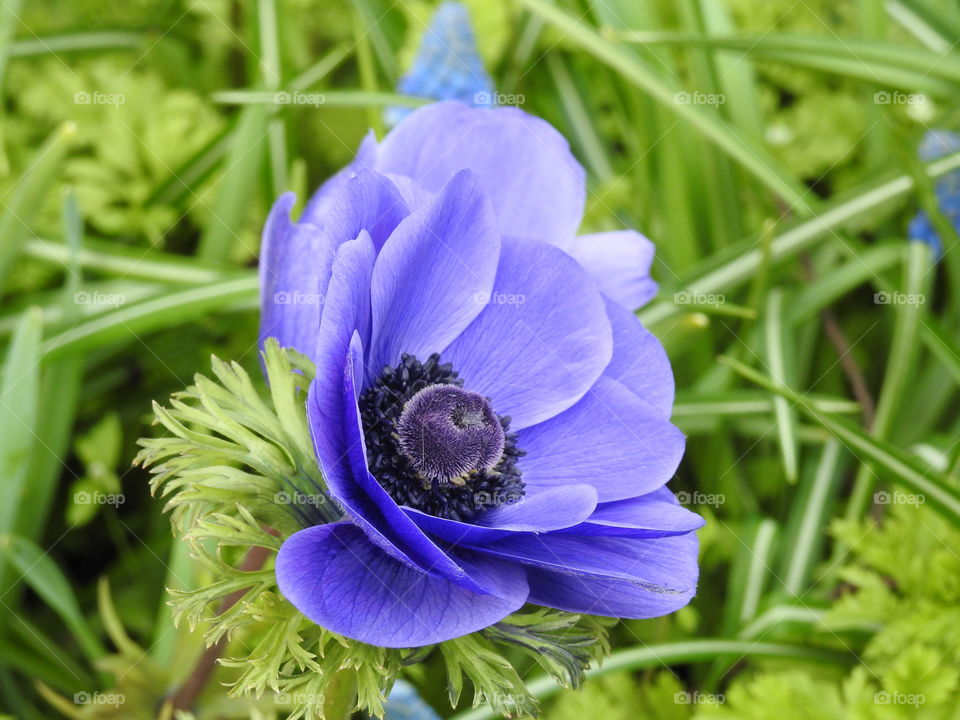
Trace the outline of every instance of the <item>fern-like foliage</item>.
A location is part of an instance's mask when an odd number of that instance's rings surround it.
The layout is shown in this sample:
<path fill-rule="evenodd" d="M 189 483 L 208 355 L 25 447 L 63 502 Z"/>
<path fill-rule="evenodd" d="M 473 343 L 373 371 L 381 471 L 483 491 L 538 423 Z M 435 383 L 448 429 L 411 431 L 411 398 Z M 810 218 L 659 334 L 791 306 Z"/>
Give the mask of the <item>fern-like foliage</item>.
<path fill-rule="evenodd" d="M 384 700 L 403 667 L 424 660 L 435 648 L 387 649 L 353 641 L 316 625 L 287 602 L 278 591 L 272 561 L 284 538 L 306 526 L 339 520 L 343 515 L 328 492 L 314 456 L 303 402 L 315 369 L 306 357 L 269 341 L 263 355 L 269 390 L 263 396 L 240 365 L 212 359 L 213 379 L 197 374 L 193 385 L 174 395 L 167 406 L 154 405 L 155 416 L 168 435 L 140 440 L 142 448 L 135 461 L 153 472 L 152 491 L 166 500 L 176 535 L 186 541 L 209 581 L 193 591 L 171 591 L 175 622 L 204 627 L 206 644 L 231 639 L 221 664 L 236 671 L 229 689 L 232 696 L 257 698 L 272 692 L 293 720 L 323 718 L 326 704 L 348 692 L 354 708 L 382 718 Z M 578 687 L 584 668 L 607 651 L 604 624 L 596 619 L 540 608 L 516 613 L 483 631 L 440 644 L 448 674 L 450 703 L 457 705 L 467 680 L 473 687 L 473 705 L 486 702 L 503 715 L 534 714 L 538 708 L 504 651 L 519 647 L 564 685 Z"/>

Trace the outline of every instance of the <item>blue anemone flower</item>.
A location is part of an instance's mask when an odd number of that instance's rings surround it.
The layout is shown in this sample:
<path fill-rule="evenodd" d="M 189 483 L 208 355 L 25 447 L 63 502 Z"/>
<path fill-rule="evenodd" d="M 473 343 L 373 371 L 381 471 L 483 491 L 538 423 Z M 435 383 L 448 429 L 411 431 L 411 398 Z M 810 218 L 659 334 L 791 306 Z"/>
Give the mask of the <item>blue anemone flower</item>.
<path fill-rule="evenodd" d="M 397 90 L 402 93 L 437 100 L 459 100 L 469 105 L 492 106 L 494 95 L 493 82 L 487 73 L 478 50 L 468 10 L 458 2 L 444 2 L 436 10 L 429 26 L 424 32 L 411 69 L 399 82 Z M 410 107 L 388 107 L 384 118 L 391 128 L 413 111 Z"/>
<path fill-rule="evenodd" d="M 353 163 L 322 186 L 296 223 L 289 218 L 293 196 L 281 197 L 266 223 L 262 256 L 262 335 L 311 356 L 317 368 L 306 402 L 309 428 L 329 492 L 343 512 L 342 521 L 305 527 L 285 540 L 276 561 L 279 590 L 307 617 L 336 633 L 382 647 L 414 647 L 436 643 L 492 625 L 528 602 L 573 612 L 632 618 L 659 616 L 683 607 L 696 592 L 698 516 L 682 507 L 666 487 L 682 457 L 685 438 L 669 421 L 675 388 L 666 352 L 629 310 L 651 295 L 649 242 L 632 231 L 576 236 L 585 200 L 584 174 L 564 140 L 550 125 L 515 108 L 477 109 L 449 101 L 415 111 L 380 143 L 368 136 Z"/>
<path fill-rule="evenodd" d="M 935 195 L 939 209 L 959 233 L 960 231 L 960 171 L 953 171 L 940 178 L 935 185 Z M 918 154 L 923 161 L 929 162 L 960 151 L 960 135 L 947 131 L 933 130 L 926 133 Z M 940 257 L 944 251 L 942 241 L 928 214 L 922 210 L 911 220 L 908 230 L 909 239 L 930 244 L 936 257 Z"/>

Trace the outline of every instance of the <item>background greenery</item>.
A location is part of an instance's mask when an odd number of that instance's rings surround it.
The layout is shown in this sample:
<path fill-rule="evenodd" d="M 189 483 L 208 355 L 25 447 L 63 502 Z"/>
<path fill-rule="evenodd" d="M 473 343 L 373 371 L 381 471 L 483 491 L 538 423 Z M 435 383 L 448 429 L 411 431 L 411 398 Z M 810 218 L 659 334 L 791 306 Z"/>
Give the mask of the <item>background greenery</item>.
<path fill-rule="evenodd" d="M 637 227 L 656 243 L 660 296 L 639 314 L 669 349 L 679 389 L 674 421 L 689 435 L 687 454 L 672 488 L 704 516 L 700 594 L 688 608 L 668 618 L 620 623 L 611 632 L 614 654 L 579 693 L 557 690 L 520 656 L 547 718 L 960 718 L 960 335 L 960 252 L 955 231 L 936 204 L 935 180 L 960 167 L 960 153 L 923 165 L 915 151 L 929 129 L 958 127 L 960 6 L 938 0 L 477 0 L 469 2 L 484 58 L 498 88 L 559 128 L 589 172 L 589 199 L 584 231 Z M 155 717 L 164 697 L 190 674 L 201 648 L 199 633 L 173 629 L 164 589 L 202 586 L 206 577 L 172 536 L 160 501 L 150 498 L 146 471 L 130 466 L 138 436 L 155 434 L 150 403 L 182 388 L 217 355 L 237 361 L 256 377 L 256 262 L 260 227 L 273 198 L 291 188 L 300 198 L 350 159 L 367 126 L 381 132 L 384 106 L 413 102 L 392 94 L 430 16 L 431 2 L 375 0 L 7 0 L 0 6 L 0 63 L 3 96 L 0 151 L 0 337 L 4 359 L 0 393 L 0 708 L 14 717 Z M 260 701 L 228 698 L 222 686 L 239 670 L 219 668 L 196 712 L 200 718 L 284 716 L 268 692 Z M 448 709 L 442 663 L 434 657 L 407 676 L 443 715 L 480 719 L 486 710 Z M 929 212 L 945 249 L 938 263 L 926 244 L 907 242 L 908 223 L 921 208 Z M 324 94 L 317 107 L 269 103 L 277 90 Z"/>

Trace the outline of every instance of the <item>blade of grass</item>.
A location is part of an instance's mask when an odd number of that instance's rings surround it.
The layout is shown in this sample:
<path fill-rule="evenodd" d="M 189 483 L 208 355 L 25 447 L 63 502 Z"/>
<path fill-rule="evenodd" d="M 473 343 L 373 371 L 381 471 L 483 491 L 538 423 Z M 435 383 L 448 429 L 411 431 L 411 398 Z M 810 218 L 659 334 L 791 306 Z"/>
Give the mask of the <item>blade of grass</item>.
<path fill-rule="evenodd" d="M 673 410 L 672 418 L 677 419 L 689 417 L 713 417 L 771 413 L 775 405 L 767 394 L 756 391 L 748 390 L 711 393 L 690 392 L 678 391 Z M 861 410 L 857 403 L 846 398 L 811 394 L 809 398 L 814 406 L 825 412 L 857 414 Z"/>
<path fill-rule="evenodd" d="M 4 429 L 0 437 L 0 479 L 4 499 L 0 506 L 0 536 L 15 531 L 20 511 L 28 498 L 28 463 L 37 427 L 40 373 L 40 344 L 42 333 L 42 318 L 39 310 L 31 309 L 24 314 L 12 340 L 3 367 L 2 383 L 0 387 L 0 428 Z M 0 560 L 0 597 L 5 596 L 10 587 L 10 569 L 7 562 Z"/>
<path fill-rule="evenodd" d="M 255 276 L 251 276 L 185 289 L 139 303 L 123 307 L 104 316 L 93 318 L 45 341 L 41 347 L 41 353 L 46 361 L 67 354 L 87 352 L 92 349 L 128 339 L 132 336 L 185 322 L 194 322 L 200 314 L 224 309 L 241 304 L 255 308 L 258 290 L 258 281 Z"/>
<path fill-rule="evenodd" d="M 332 107 L 368 107 L 377 109 L 388 106 L 399 106 L 415 108 L 427 104 L 431 101 L 424 98 L 388 92 L 350 89 L 327 90 L 309 94 L 315 107 L 327 106 Z M 291 100 L 296 100 L 293 93 L 282 91 L 276 93 L 259 90 L 225 90 L 212 93 L 210 97 L 212 102 L 236 105 L 267 105 L 285 107 L 289 106 L 282 97 L 287 94 Z"/>
<path fill-rule="evenodd" d="M 931 315 L 922 320 L 920 332 L 926 346 L 949 372 L 960 387 L 960 345 L 939 320 Z"/>
<path fill-rule="evenodd" d="M 732 358 L 721 356 L 718 360 L 729 365 L 742 376 L 769 391 L 786 397 L 802 412 L 837 438 L 855 455 L 863 461 L 870 461 L 890 477 L 923 496 L 952 523 L 960 525 L 960 490 L 955 489 L 947 477 L 933 471 L 918 460 L 887 442 L 878 441 L 852 422 L 818 410 L 803 396 L 789 388 L 778 385 L 761 373 Z"/>
<path fill-rule="evenodd" d="M 774 266 L 794 257 L 837 229 L 857 222 L 876 213 L 878 209 L 910 193 L 914 185 L 912 178 L 906 174 L 873 184 L 831 204 L 815 217 L 797 224 L 773 240 L 770 247 L 770 262 Z M 708 269 L 697 271 L 683 284 L 682 291 L 696 295 L 730 291 L 751 279 L 763 261 L 763 251 L 751 240 L 730 248 L 724 255 L 729 258 L 719 264 L 710 263 Z M 682 313 L 683 309 L 668 301 L 659 301 L 644 308 L 636 314 L 647 327 Z M 960 167 L 960 152 L 927 165 L 927 172 L 933 177 L 938 177 Z"/>
<path fill-rule="evenodd" d="M 846 456 L 841 451 L 841 444 L 835 438 L 825 443 L 815 472 L 801 482 L 796 496 L 792 502 L 783 545 L 785 555 L 780 573 L 786 593 L 793 596 L 801 596 L 807 591 L 812 572 L 826 535 L 829 518 L 829 506 L 838 491 Z"/>
<path fill-rule="evenodd" d="M 67 122 L 60 126 L 37 151 L 30 166 L 18 180 L 13 190 L 12 198 L 3 202 L 3 211 L 0 215 L 0 237 L 3 241 L 0 245 L 0 291 L 2 291 L 7 276 L 26 242 L 34 215 L 43 205 L 43 197 L 49 190 L 58 174 L 71 138 L 76 134 L 74 123 Z"/>
<path fill-rule="evenodd" d="M 565 63 L 560 57 L 550 53 L 546 58 L 546 64 L 557 90 L 558 96 L 572 130 L 572 134 L 590 172 L 602 182 L 608 181 L 614 177 L 614 171 L 592 121 L 587 112 Z"/>
<path fill-rule="evenodd" d="M 108 50 L 133 50 L 145 47 L 148 37 L 140 33 L 103 31 L 105 32 L 81 32 L 18 40 L 10 45 L 9 56 L 18 58 L 39 57 L 75 52 L 88 52 Z"/>
<path fill-rule="evenodd" d="M 885 440 L 888 436 L 908 385 L 918 346 L 918 334 L 929 298 L 930 270 L 933 261 L 930 247 L 923 243 L 910 243 L 903 249 L 906 255 L 903 293 L 895 293 L 888 296 L 894 304 L 895 320 L 893 339 L 888 351 L 888 361 L 871 433 L 877 440 Z M 858 471 L 847 509 L 847 518 L 860 518 L 867 509 L 874 486 L 873 470 L 870 463 L 863 463 Z M 905 302 L 898 302 L 897 298 L 902 296 Z"/>
<path fill-rule="evenodd" d="M 638 58 L 603 37 L 594 30 L 546 0 L 519 0 L 520 4 L 557 28 L 568 42 L 572 42 L 621 74 L 628 80 L 678 117 L 687 121 L 707 139 L 736 161 L 782 199 L 799 215 L 809 215 L 812 211 L 811 204 L 806 199 L 807 193 L 763 148 L 730 130 L 717 112 L 710 112 L 700 105 L 676 102 L 680 87 L 671 87 Z"/>
<path fill-rule="evenodd" d="M 31 501 L 23 505 L 17 519 L 16 532 L 29 540 L 37 541 L 45 527 L 56 492 L 60 475 L 64 467 L 63 460 L 68 452 L 85 362 L 83 356 L 71 356 L 50 364 L 43 370 L 38 406 L 36 434 L 28 467 Z M 65 322 L 74 322 L 78 314 L 77 293 L 80 284 L 80 270 L 77 258 L 82 230 L 82 223 L 74 193 L 68 190 L 64 195 L 62 215 L 66 245 L 71 253 L 61 300 L 62 313 Z"/>
<path fill-rule="evenodd" d="M 734 532 L 739 543 L 731 566 L 725 597 L 722 625 L 722 632 L 725 637 L 736 637 L 743 626 L 755 618 L 759 611 L 761 600 L 767 587 L 778 533 L 777 523 L 770 518 L 760 518 L 749 523 L 743 532 Z M 729 661 L 719 657 L 712 664 L 703 685 L 708 688 L 715 688 L 730 666 Z"/>
<path fill-rule="evenodd" d="M 783 293 L 779 288 L 775 288 L 768 294 L 765 316 L 764 333 L 767 362 L 772 380 L 776 383 L 784 385 L 792 385 L 788 378 L 787 359 L 793 353 L 786 347 L 789 340 L 786 326 L 783 321 Z M 799 463 L 796 430 L 796 417 L 785 398 L 774 397 L 774 406 L 778 440 L 785 477 L 790 484 L 796 483 Z"/>
<path fill-rule="evenodd" d="M 126 278 L 147 280 L 175 284 L 199 284 L 216 282 L 242 275 L 253 275 L 254 271 L 222 269 L 213 264 L 206 264 L 198 260 L 156 250 L 145 251 L 141 249 L 126 248 L 115 243 L 99 241 L 87 238 L 78 250 L 76 259 L 79 266 L 100 273 Z M 47 239 L 33 238 L 27 242 L 23 252 L 26 256 L 64 266 L 70 262 L 73 255 L 72 249 L 66 244 Z"/>
<path fill-rule="evenodd" d="M 791 63 L 880 83 L 887 83 L 917 92 L 928 90 L 949 92 L 949 83 L 960 81 L 960 58 L 918 47 L 869 39 L 785 33 L 767 33 L 763 35 L 706 36 L 693 34 L 650 32 L 620 33 L 614 37 L 631 42 L 717 48 L 735 51 L 750 56 Z"/>
<path fill-rule="evenodd" d="M 22 8 L 23 0 L 9 0 L 0 7 L 0 90 L 5 82 L 5 72 L 7 60 L 12 53 L 12 42 L 19 19 L 20 12 Z"/>
<path fill-rule="evenodd" d="M 105 649 L 88 625 L 81 612 L 80 607 L 69 581 L 49 555 L 33 542 L 21 537 L 9 535 L 0 536 L 0 552 L 22 577 L 25 582 L 54 610 L 71 632 L 90 661 L 94 662 L 105 654 Z"/>
<path fill-rule="evenodd" d="M 263 105 L 250 105 L 241 110 L 236 126 L 231 134 L 230 148 L 226 158 L 218 195 L 209 224 L 201 238 L 197 255 L 204 261 L 226 264 L 247 214 L 252 200 L 256 192 L 264 159 L 267 130 L 267 107 Z"/>

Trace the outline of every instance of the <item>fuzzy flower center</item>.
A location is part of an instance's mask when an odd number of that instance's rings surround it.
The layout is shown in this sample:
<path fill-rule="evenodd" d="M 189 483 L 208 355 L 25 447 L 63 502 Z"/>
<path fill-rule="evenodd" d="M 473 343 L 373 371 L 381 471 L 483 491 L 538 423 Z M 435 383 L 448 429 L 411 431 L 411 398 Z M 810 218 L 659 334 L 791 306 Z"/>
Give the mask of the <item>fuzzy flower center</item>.
<path fill-rule="evenodd" d="M 424 362 L 405 354 L 399 366 L 386 368 L 378 379 L 360 395 L 359 403 L 370 472 L 398 503 L 438 516 L 458 520 L 470 520 L 489 508 L 515 502 L 524 496 L 524 488 L 517 461 L 524 453 L 516 447 L 516 435 L 509 432 L 509 418 L 497 415 L 486 397 L 462 388 L 462 381 L 450 365 L 440 363 L 439 355 L 433 354 Z"/>
<path fill-rule="evenodd" d="M 407 402 L 397 424 L 400 450 L 421 476 L 435 482 L 449 482 L 460 485 L 465 483 L 467 473 L 472 470 L 491 470 L 499 461 L 504 449 L 504 432 L 495 413 L 483 396 L 456 386 L 439 384 L 424 388 Z"/>

